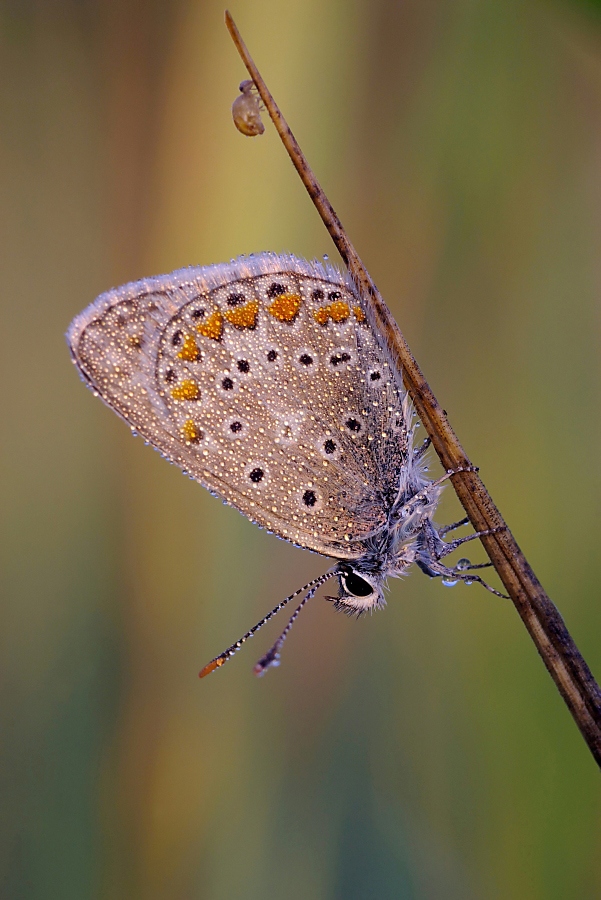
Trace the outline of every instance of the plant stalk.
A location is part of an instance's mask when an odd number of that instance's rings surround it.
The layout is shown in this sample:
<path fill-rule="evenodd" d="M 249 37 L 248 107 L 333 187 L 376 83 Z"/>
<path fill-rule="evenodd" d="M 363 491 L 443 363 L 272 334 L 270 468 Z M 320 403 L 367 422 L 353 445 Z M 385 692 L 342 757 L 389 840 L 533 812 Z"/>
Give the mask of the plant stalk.
<path fill-rule="evenodd" d="M 490 559 L 597 763 L 601 768 L 601 691 L 566 627 L 562 617 L 536 577 L 477 472 L 471 471 L 452 475 L 451 480 L 459 500 L 475 530 L 503 529 L 481 539 Z M 227 10 L 225 14 L 227 28 L 294 165 L 365 302 L 371 306 L 375 325 L 385 337 L 418 414 L 446 471 L 473 466 L 426 380 L 400 329 L 349 239 L 338 217 L 312 171 L 302 151 L 249 53 L 230 14 Z"/>

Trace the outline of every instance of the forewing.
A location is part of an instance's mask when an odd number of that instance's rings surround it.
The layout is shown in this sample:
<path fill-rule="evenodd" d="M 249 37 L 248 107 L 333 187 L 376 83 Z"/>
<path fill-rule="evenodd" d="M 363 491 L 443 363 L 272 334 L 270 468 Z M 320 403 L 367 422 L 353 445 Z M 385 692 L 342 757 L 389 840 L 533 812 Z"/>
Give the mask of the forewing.
<path fill-rule="evenodd" d="M 388 512 L 397 495 L 400 475 L 408 454 L 407 426 L 403 419 L 404 391 L 350 286 L 340 273 L 293 258 L 267 254 L 221 266 L 182 270 L 170 275 L 128 285 L 103 295 L 73 322 L 68 337 L 75 363 L 90 386 L 141 435 L 178 466 L 254 522 L 299 545 L 338 558 L 355 558 L 363 552 L 360 542 L 386 525 Z"/>

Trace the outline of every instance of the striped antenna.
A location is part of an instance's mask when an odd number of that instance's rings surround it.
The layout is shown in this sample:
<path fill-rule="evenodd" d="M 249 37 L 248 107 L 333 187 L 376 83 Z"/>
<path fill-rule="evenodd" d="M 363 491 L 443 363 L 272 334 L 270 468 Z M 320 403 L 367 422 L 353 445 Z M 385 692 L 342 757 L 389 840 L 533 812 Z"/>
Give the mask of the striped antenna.
<path fill-rule="evenodd" d="M 283 633 L 272 649 L 276 653 L 305 602 L 313 596 L 320 586 L 334 575 L 335 571 L 331 570 L 305 585 L 283 600 L 251 629 L 242 636 L 239 640 L 210 662 L 200 671 L 199 677 L 203 678 L 224 664 L 239 650 L 241 646 L 293 599 L 305 591 L 309 592 L 291 619 Z M 263 660 L 256 665 L 259 666 Z"/>
<path fill-rule="evenodd" d="M 304 606 L 315 594 L 321 584 L 328 578 L 323 575 L 321 582 L 310 589 L 294 612 L 282 633 L 267 653 L 258 661 L 253 670 L 254 674 L 259 677 L 263 675 L 270 666 L 278 666 L 280 662 L 280 650 L 289 632 Z M 327 577 L 332 577 L 329 573 Z"/>

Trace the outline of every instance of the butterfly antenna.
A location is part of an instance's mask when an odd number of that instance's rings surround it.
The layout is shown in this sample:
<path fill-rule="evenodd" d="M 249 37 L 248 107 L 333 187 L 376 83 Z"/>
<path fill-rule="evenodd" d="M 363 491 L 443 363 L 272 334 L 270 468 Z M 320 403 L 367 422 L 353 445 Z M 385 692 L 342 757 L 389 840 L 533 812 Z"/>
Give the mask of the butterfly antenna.
<path fill-rule="evenodd" d="M 320 586 L 333 576 L 334 572 L 330 571 L 305 585 L 284 599 L 252 628 L 242 636 L 239 640 L 210 662 L 200 671 L 199 677 L 203 678 L 224 664 L 239 650 L 241 646 L 293 599 L 305 591 L 310 591 L 294 614 L 283 633 L 274 646 L 276 653 L 303 605 L 313 596 Z"/>
<path fill-rule="evenodd" d="M 280 662 L 280 650 L 288 634 L 306 603 L 314 596 L 320 585 L 315 585 L 310 589 L 294 612 L 282 633 L 266 654 L 258 661 L 253 670 L 254 674 L 259 677 L 265 674 L 268 668 L 272 666 L 279 666 Z"/>

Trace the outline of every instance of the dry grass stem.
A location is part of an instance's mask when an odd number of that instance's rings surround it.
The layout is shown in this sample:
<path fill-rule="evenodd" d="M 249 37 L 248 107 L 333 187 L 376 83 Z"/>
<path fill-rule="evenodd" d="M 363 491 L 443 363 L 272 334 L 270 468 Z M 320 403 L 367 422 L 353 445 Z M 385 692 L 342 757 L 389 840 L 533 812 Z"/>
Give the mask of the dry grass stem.
<path fill-rule="evenodd" d="M 601 766 L 601 691 L 567 629 L 561 616 L 539 582 L 476 471 L 465 471 L 451 477 L 455 491 L 475 530 L 502 529 L 481 539 L 485 549 L 597 763 Z M 366 301 L 371 305 L 377 326 L 387 338 L 411 398 L 445 470 L 468 469 L 472 466 L 455 433 L 426 380 L 403 335 L 354 248 L 334 210 L 314 175 L 298 144 L 252 59 L 230 14 L 226 12 L 226 23 L 233 40 L 292 161 L 319 213 L 335 245 Z"/>

